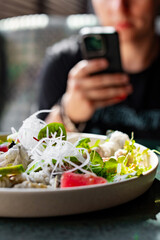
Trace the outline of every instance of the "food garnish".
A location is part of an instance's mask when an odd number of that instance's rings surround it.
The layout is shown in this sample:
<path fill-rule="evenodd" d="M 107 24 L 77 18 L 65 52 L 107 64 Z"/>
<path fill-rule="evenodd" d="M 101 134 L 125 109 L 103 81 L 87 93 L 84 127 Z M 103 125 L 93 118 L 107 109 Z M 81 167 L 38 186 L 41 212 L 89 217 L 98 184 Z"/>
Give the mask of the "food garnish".
<path fill-rule="evenodd" d="M 66 130 L 63 124 L 59 123 L 53 123 L 47 124 L 37 117 L 39 113 L 50 112 L 47 110 L 43 110 L 35 113 L 25 120 L 18 131 L 12 128 L 12 132 L 7 138 L 7 143 L 0 143 L 0 147 L 4 145 L 7 146 L 6 151 L 0 153 L 0 187 L 35 188 L 49 188 L 54 189 L 58 187 L 61 188 L 83 186 L 97 184 L 108 184 L 111 182 L 123 181 L 129 178 L 138 177 L 151 168 L 150 163 L 150 154 L 151 150 L 146 149 L 142 151 L 140 147 L 137 146 L 132 136 L 131 140 L 128 135 L 119 131 L 113 131 L 103 142 L 100 138 L 92 144 L 91 138 L 80 138 L 73 143 L 68 139 Z"/>

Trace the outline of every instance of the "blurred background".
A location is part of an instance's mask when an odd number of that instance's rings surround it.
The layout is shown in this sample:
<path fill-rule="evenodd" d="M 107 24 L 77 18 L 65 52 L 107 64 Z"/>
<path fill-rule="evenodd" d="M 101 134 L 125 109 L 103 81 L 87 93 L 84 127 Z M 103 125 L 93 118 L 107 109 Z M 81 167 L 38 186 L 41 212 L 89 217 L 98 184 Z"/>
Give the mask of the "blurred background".
<path fill-rule="evenodd" d="M 26 1 L 16 0 L 1 0 L 0 3 L 0 79 L 1 83 L 0 92 L 0 132 L 10 132 L 11 126 L 18 130 L 24 119 L 37 110 L 37 100 L 39 88 L 38 76 L 44 59 L 47 47 L 64 38 L 77 34 L 82 26 L 90 26 L 98 24 L 96 17 L 94 15 L 91 4 L 89 0 L 66 0 L 30 0 Z"/>
<path fill-rule="evenodd" d="M 34 14 L 42 14 L 42 13 L 51 15 L 53 14 L 66 16 L 72 14 L 82 14 L 88 12 L 88 11 L 90 7 L 90 2 L 87 0 L 80 0 L 82 1 L 74 0 L 66 0 L 68 1 L 62 0 L 30 0 L 26 1 L 16 0 L 6 0 L 2 2 L 0 2 L 0 14 L 1 18 L 5 18 L 23 15 Z"/>
<path fill-rule="evenodd" d="M 25 1 L 19 0 L 0 0 L 0 132 L 10 132 L 11 127 L 14 127 L 17 131 L 22 124 L 22 121 L 34 112 L 38 110 L 37 103 L 39 88 L 39 84 L 38 79 L 45 55 L 46 49 L 58 41 L 62 39 L 70 37 L 72 35 L 77 35 L 80 29 L 85 26 L 91 26 L 99 24 L 95 15 L 94 15 L 90 0 L 29 0 Z M 159 18 L 156 22 L 158 32 L 160 28 Z"/>

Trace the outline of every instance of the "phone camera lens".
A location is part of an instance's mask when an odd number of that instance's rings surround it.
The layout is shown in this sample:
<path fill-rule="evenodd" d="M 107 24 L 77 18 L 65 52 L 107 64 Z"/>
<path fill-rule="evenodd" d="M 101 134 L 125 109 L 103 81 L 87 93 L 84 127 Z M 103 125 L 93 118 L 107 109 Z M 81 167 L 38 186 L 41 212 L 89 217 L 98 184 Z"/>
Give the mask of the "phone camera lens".
<path fill-rule="evenodd" d="M 96 36 L 92 36 L 88 37 L 85 38 L 85 43 L 87 51 L 101 51 L 103 46 L 103 45 L 102 41 L 101 36 L 97 35 Z"/>

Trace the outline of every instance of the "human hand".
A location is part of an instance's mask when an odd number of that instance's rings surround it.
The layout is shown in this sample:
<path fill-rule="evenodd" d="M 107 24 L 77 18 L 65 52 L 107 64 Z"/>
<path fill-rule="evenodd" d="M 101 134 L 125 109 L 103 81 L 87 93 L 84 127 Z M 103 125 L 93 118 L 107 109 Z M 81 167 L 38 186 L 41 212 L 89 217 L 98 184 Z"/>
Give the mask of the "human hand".
<path fill-rule="evenodd" d="M 69 118 L 74 122 L 84 122 L 90 119 L 94 113 L 96 109 L 112 105 L 118 103 L 126 98 L 130 94 L 132 93 L 132 87 L 130 83 L 129 84 L 129 79 L 127 75 L 123 73 L 108 74 L 104 74 L 90 75 L 96 72 L 101 71 L 106 69 L 109 64 L 105 59 L 96 59 L 92 60 L 83 60 L 78 63 L 73 67 L 69 73 L 66 92 L 63 97 L 63 100 L 65 111 Z"/>

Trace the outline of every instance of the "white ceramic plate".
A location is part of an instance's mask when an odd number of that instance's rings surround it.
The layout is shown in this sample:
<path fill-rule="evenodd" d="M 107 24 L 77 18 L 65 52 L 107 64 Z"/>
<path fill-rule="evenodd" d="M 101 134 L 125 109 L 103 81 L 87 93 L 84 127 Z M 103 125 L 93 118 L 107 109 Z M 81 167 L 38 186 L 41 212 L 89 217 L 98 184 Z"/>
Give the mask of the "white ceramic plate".
<path fill-rule="evenodd" d="M 0 188 L 0 217 L 36 217 L 57 216 L 84 213 L 92 211 L 99 210 L 112 207 L 129 201 L 139 196 L 145 192 L 151 185 L 155 177 L 156 171 L 158 164 L 158 158 L 155 153 L 151 153 L 150 161 L 152 168 L 142 176 L 133 178 L 117 183 L 101 184 L 82 187 L 78 187 L 62 189 L 51 190 L 47 189 L 14 189 Z M 98 139 L 104 140 L 106 136 L 87 134 L 81 134 L 73 133 L 75 134 L 69 135 L 70 141 L 74 141 L 81 137 L 90 137 L 93 142 Z M 139 145 L 141 149 L 145 149 L 145 146 Z"/>

